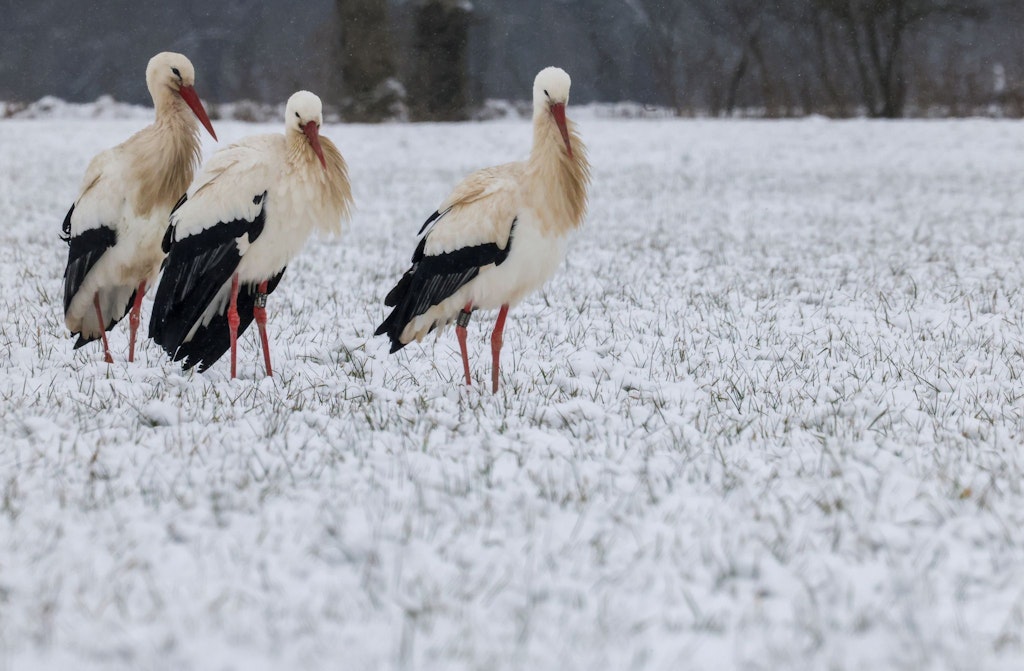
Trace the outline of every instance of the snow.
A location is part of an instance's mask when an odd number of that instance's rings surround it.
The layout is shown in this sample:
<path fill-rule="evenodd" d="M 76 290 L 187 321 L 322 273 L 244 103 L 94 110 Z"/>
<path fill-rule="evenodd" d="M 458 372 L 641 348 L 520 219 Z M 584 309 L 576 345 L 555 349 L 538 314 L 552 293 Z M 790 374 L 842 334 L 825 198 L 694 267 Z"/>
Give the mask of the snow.
<path fill-rule="evenodd" d="M 101 115 L 0 121 L 0 408 L 0 666 L 13 669 L 803 669 L 1016 669 L 1024 665 L 1024 367 L 1022 338 L 1024 134 L 1017 123 L 979 120 L 956 122 L 625 120 L 584 114 L 581 129 L 595 165 L 590 214 L 556 279 L 509 314 L 499 394 L 488 392 L 490 315 L 476 315 L 469 331 L 474 388 L 463 388 L 457 344 L 451 331 L 393 356 L 372 331 L 383 315 L 382 297 L 405 268 L 422 222 L 466 171 L 526 155 L 529 123 L 516 118 L 465 124 L 325 125 L 349 161 L 358 210 L 342 238 L 311 240 L 268 304 L 276 377 L 265 379 L 255 331 L 241 338 L 240 379 L 229 380 L 225 359 L 204 375 L 182 373 L 148 340 L 128 365 L 126 324 L 111 334 L 115 365 L 104 365 L 96 345 L 73 352 L 60 315 L 65 248 L 56 236 L 89 157 L 147 123 Z M 217 122 L 221 144 L 278 126 Z"/>

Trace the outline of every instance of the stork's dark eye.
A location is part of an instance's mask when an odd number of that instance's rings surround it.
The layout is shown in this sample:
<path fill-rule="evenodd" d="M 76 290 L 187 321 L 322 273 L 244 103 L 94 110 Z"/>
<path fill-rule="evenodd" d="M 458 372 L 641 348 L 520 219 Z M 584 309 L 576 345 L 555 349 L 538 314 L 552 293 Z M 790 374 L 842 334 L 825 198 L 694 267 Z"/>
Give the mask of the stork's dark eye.
<path fill-rule="evenodd" d="M 548 92 L 547 91 L 547 90 L 542 91 L 544 92 L 545 96 L 546 96 L 550 97 Z"/>
<path fill-rule="evenodd" d="M 180 79 L 181 78 L 181 74 L 178 68 L 174 67 L 172 67 L 172 73 Z"/>
<path fill-rule="evenodd" d="M 297 112 L 295 112 L 296 119 L 297 118 L 301 118 L 299 113 Z"/>

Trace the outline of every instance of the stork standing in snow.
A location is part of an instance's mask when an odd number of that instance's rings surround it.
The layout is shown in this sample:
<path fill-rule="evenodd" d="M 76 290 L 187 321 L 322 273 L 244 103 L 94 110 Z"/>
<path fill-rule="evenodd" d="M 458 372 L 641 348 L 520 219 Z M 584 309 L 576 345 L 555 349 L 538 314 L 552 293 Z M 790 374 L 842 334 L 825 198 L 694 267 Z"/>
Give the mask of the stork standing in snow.
<path fill-rule="evenodd" d="M 422 226 L 410 268 L 385 298 L 385 305 L 394 308 L 375 332 L 390 337 L 392 353 L 431 331 L 457 320 L 456 333 L 461 351 L 466 385 L 471 384 L 465 328 L 474 309 L 500 309 L 491 338 L 492 360 L 492 392 L 499 387 L 499 362 L 507 310 L 549 280 L 563 259 L 568 235 L 581 225 L 586 208 L 589 171 L 585 147 L 565 114 L 571 79 L 561 68 L 547 67 L 536 76 L 533 89 L 533 146 L 528 160 L 480 170 L 466 177 Z"/>
<path fill-rule="evenodd" d="M 337 233 L 352 204 L 346 164 L 334 143 L 318 134 L 322 121 L 321 99 L 306 90 L 292 94 L 286 105 L 284 135 L 272 134 L 249 137 L 216 153 L 172 213 L 163 244 L 168 257 L 157 293 L 150 325 L 150 336 L 187 369 L 198 364 L 202 373 L 230 348 L 232 379 L 236 376 L 236 339 L 255 319 L 260 333 L 267 376 L 272 375 L 265 309 L 266 296 L 275 290 L 289 261 L 296 255 L 313 229 Z"/>
<path fill-rule="evenodd" d="M 197 118 L 216 140 L 216 134 L 194 88 L 195 73 L 192 63 L 180 53 L 162 52 L 151 58 L 146 69 L 146 82 L 156 110 L 155 122 L 119 145 L 96 155 L 88 165 L 78 196 L 63 222 L 64 240 L 70 245 L 64 277 L 64 306 L 66 327 L 78 337 L 74 349 L 94 340 L 102 339 L 106 363 L 113 363 L 106 334 L 130 310 L 129 361 L 133 361 L 141 304 L 147 285 L 156 279 L 164 255 L 160 245 L 171 209 L 190 184 L 201 154 Z"/>

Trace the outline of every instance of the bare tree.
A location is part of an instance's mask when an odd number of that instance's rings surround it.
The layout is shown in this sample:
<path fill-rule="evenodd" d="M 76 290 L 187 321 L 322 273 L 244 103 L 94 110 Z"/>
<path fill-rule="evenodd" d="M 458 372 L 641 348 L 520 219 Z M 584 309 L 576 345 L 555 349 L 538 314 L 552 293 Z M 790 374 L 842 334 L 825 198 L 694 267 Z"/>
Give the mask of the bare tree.
<path fill-rule="evenodd" d="M 466 118 L 468 81 L 467 50 L 471 8 L 464 0 L 423 0 L 415 10 L 415 23 L 412 49 L 415 55 L 413 78 L 409 83 L 409 98 L 410 116 L 417 120 L 455 121 Z"/>
<path fill-rule="evenodd" d="M 341 44 L 341 71 L 347 97 L 342 107 L 345 118 L 355 121 L 374 122 L 400 115 L 404 97 L 404 90 L 396 78 L 386 0 L 337 0 L 337 5 Z"/>
<path fill-rule="evenodd" d="M 845 48 L 855 68 L 855 79 L 861 101 L 871 116 L 892 118 L 903 116 L 906 100 L 907 86 L 904 63 L 904 47 L 909 34 L 922 24 L 941 16 L 969 19 L 982 19 L 987 11 L 982 0 L 841 0 L 811 0 L 815 9 L 837 25 Z"/>
<path fill-rule="evenodd" d="M 755 81 L 760 105 L 769 111 L 774 105 L 775 97 L 768 66 L 762 46 L 763 30 L 770 14 L 760 0 L 692 0 L 693 7 L 707 30 L 727 52 L 724 58 L 727 77 L 722 110 L 727 116 L 735 111 L 739 102 L 741 86 L 745 79 Z"/>
<path fill-rule="evenodd" d="M 681 114 L 683 109 L 683 67 L 685 50 L 684 43 L 684 25 L 687 18 L 683 2 L 656 0 L 624 0 L 633 11 L 644 33 L 646 46 L 650 55 L 651 74 L 657 88 L 672 108 Z"/>

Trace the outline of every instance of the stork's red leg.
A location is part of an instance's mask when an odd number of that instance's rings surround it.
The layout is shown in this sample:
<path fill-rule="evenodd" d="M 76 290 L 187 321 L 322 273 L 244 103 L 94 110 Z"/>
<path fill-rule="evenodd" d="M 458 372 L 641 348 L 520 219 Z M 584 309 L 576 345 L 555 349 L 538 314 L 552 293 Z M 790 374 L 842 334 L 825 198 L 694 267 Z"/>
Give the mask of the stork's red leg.
<path fill-rule="evenodd" d="M 253 311 L 254 318 L 259 329 L 264 356 L 265 364 L 265 368 L 267 376 L 272 376 L 272 372 L 268 338 L 266 328 L 267 313 L 265 308 L 267 296 L 268 281 L 264 281 L 258 286 L 257 295 Z"/>
<path fill-rule="evenodd" d="M 146 282 L 144 279 L 138 286 L 132 308 L 129 316 L 130 336 L 130 340 L 128 361 L 133 363 L 136 338 L 136 334 L 141 321 L 141 306 L 146 287 Z"/>
<path fill-rule="evenodd" d="M 463 309 L 458 317 L 455 330 L 460 347 L 464 370 L 465 380 L 467 385 L 471 385 L 471 380 L 467 347 L 467 327 L 472 311 L 472 302 L 468 302 Z"/>
<path fill-rule="evenodd" d="M 105 324 L 102 313 L 98 291 L 94 295 L 94 305 L 100 330 L 104 353 L 105 362 L 109 364 L 114 363 L 110 351 L 108 341 L 106 334 Z"/>
<path fill-rule="evenodd" d="M 237 310 L 237 299 L 239 287 L 238 273 L 235 273 L 232 278 L 230 302 L 227 313 L 227 317 L 229 330 L 231 361 L 231 377 L 233 380 L 236 376 L 237 346 L 237 332 L 240 320 Z"/>
<path fill-rule="evenodd" d="M 509 307 L 506 303 L 500 309 L 491 338 L 492 360 L 492 392 L 497 393 L 499 385 L 499 373 L 500 353 L 503 342 L 503 331 Z"/>

